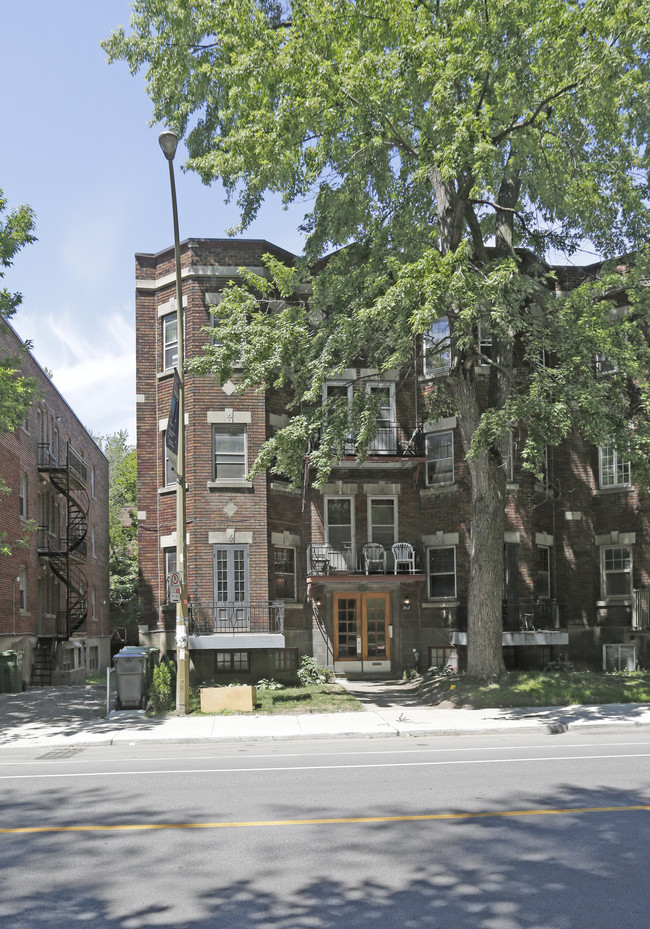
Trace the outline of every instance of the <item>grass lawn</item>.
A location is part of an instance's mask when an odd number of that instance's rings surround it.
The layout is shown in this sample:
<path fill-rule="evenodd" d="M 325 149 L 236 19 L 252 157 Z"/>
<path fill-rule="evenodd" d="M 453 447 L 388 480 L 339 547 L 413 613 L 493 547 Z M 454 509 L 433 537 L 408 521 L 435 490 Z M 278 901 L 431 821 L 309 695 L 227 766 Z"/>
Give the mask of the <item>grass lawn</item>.
<path fill-rule="evenodd" d="M 423 704 L 478 708 L 581 705 L 638 702 L 650 702 L 650 673 L 641 671 L 616 673 L 567 671 L 563 672 L 509 672 L 497 682 L 482 685 L 466 681 L 461 677 L 440 676 L 424 680 L 419 689 Z"/>
<path fill-rule="evenodd" d="M 362 704 L 339 684 L 323 684 L 289 687 L 279 690 L 271 690 L 257 689 L 254 714 L 293 714 L 346 712 L 363 710 Z M 192 690 L 190 701 L 190 712 L 195 715 L 239 715 L 224 711 L 219 714 L 203 714 L 200 710 L 200 699 L 198 688 Z"/>

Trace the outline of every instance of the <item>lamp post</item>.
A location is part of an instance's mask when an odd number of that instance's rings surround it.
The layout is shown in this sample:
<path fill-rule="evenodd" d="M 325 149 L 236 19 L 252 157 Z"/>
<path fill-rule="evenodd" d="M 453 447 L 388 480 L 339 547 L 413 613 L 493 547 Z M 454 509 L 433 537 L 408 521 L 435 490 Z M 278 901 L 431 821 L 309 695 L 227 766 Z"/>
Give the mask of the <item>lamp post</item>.
<path fill-rule="evenodd" d="M 179 229 L 173 162 L 179 138 L 172 131 L 163 131 L 159 136 L 159 144 L 169 164 L 169 170 L 173 217 L 176 284 L 176 308 L 178 359 L 177 365 L 178 415 L 176 517 L 176 537 L 177 571 L 180 577 L 180 597 L 176 607 L 176 635 L 177 669 L 176 705 L 178 715 L 185 715 L 189 708 L 189 661 L 187 635 L 187 554 L 186 531 L 186 497 L 184 391 L 184 354 L 182 288 Z"/>

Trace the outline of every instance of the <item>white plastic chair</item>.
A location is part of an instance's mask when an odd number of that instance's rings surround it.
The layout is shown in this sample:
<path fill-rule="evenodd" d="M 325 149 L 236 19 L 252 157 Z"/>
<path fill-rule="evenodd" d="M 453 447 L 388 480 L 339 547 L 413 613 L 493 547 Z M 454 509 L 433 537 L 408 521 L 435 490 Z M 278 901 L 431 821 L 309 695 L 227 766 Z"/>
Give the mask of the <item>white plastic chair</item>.
<path fill-rule="evenodd" d="M 408 573 L 412 574 L 416 573 L 415 562 L 415 551 L 412 544 L 405 542 L 398 542 L 392 545 L 392 551 L 394 563 L 394 573 L 397 574 L 399 565 L 408 565 Z"/>
<path fill-rule="evenodd" d="M 386 551 L 380 543 L 370 542 L 363 546 L 363 555 L 365 566 L 365 573 L 368 574 L 371 565 L 378 565 L 382 573 L 385 573 L 386 565 Z"/>

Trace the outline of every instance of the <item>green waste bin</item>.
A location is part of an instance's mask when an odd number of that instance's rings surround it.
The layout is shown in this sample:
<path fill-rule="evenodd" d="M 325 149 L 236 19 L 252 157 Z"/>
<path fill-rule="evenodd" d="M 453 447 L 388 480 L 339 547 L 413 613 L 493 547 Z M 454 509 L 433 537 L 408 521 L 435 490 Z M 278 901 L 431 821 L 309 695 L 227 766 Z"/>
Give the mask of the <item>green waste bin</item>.
<path fill-rule="evenodd" d="M 23 690 L 23 651 L 8 650 L 0 653 L 0 692 L 5 693 L 17 693 Z"/>

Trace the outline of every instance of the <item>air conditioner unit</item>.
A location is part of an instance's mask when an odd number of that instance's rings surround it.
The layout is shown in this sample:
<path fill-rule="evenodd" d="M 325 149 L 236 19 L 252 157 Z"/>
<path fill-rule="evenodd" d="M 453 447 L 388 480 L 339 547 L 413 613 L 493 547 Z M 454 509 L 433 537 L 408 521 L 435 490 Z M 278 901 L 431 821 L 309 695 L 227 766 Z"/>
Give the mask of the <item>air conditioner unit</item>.
<path fill-rule="evenodd" d="M 636 648 L 634 644 L 608 644 L 603 646 L 603 669 L 607 671 L 634 670 L 636 666 Z"/>

